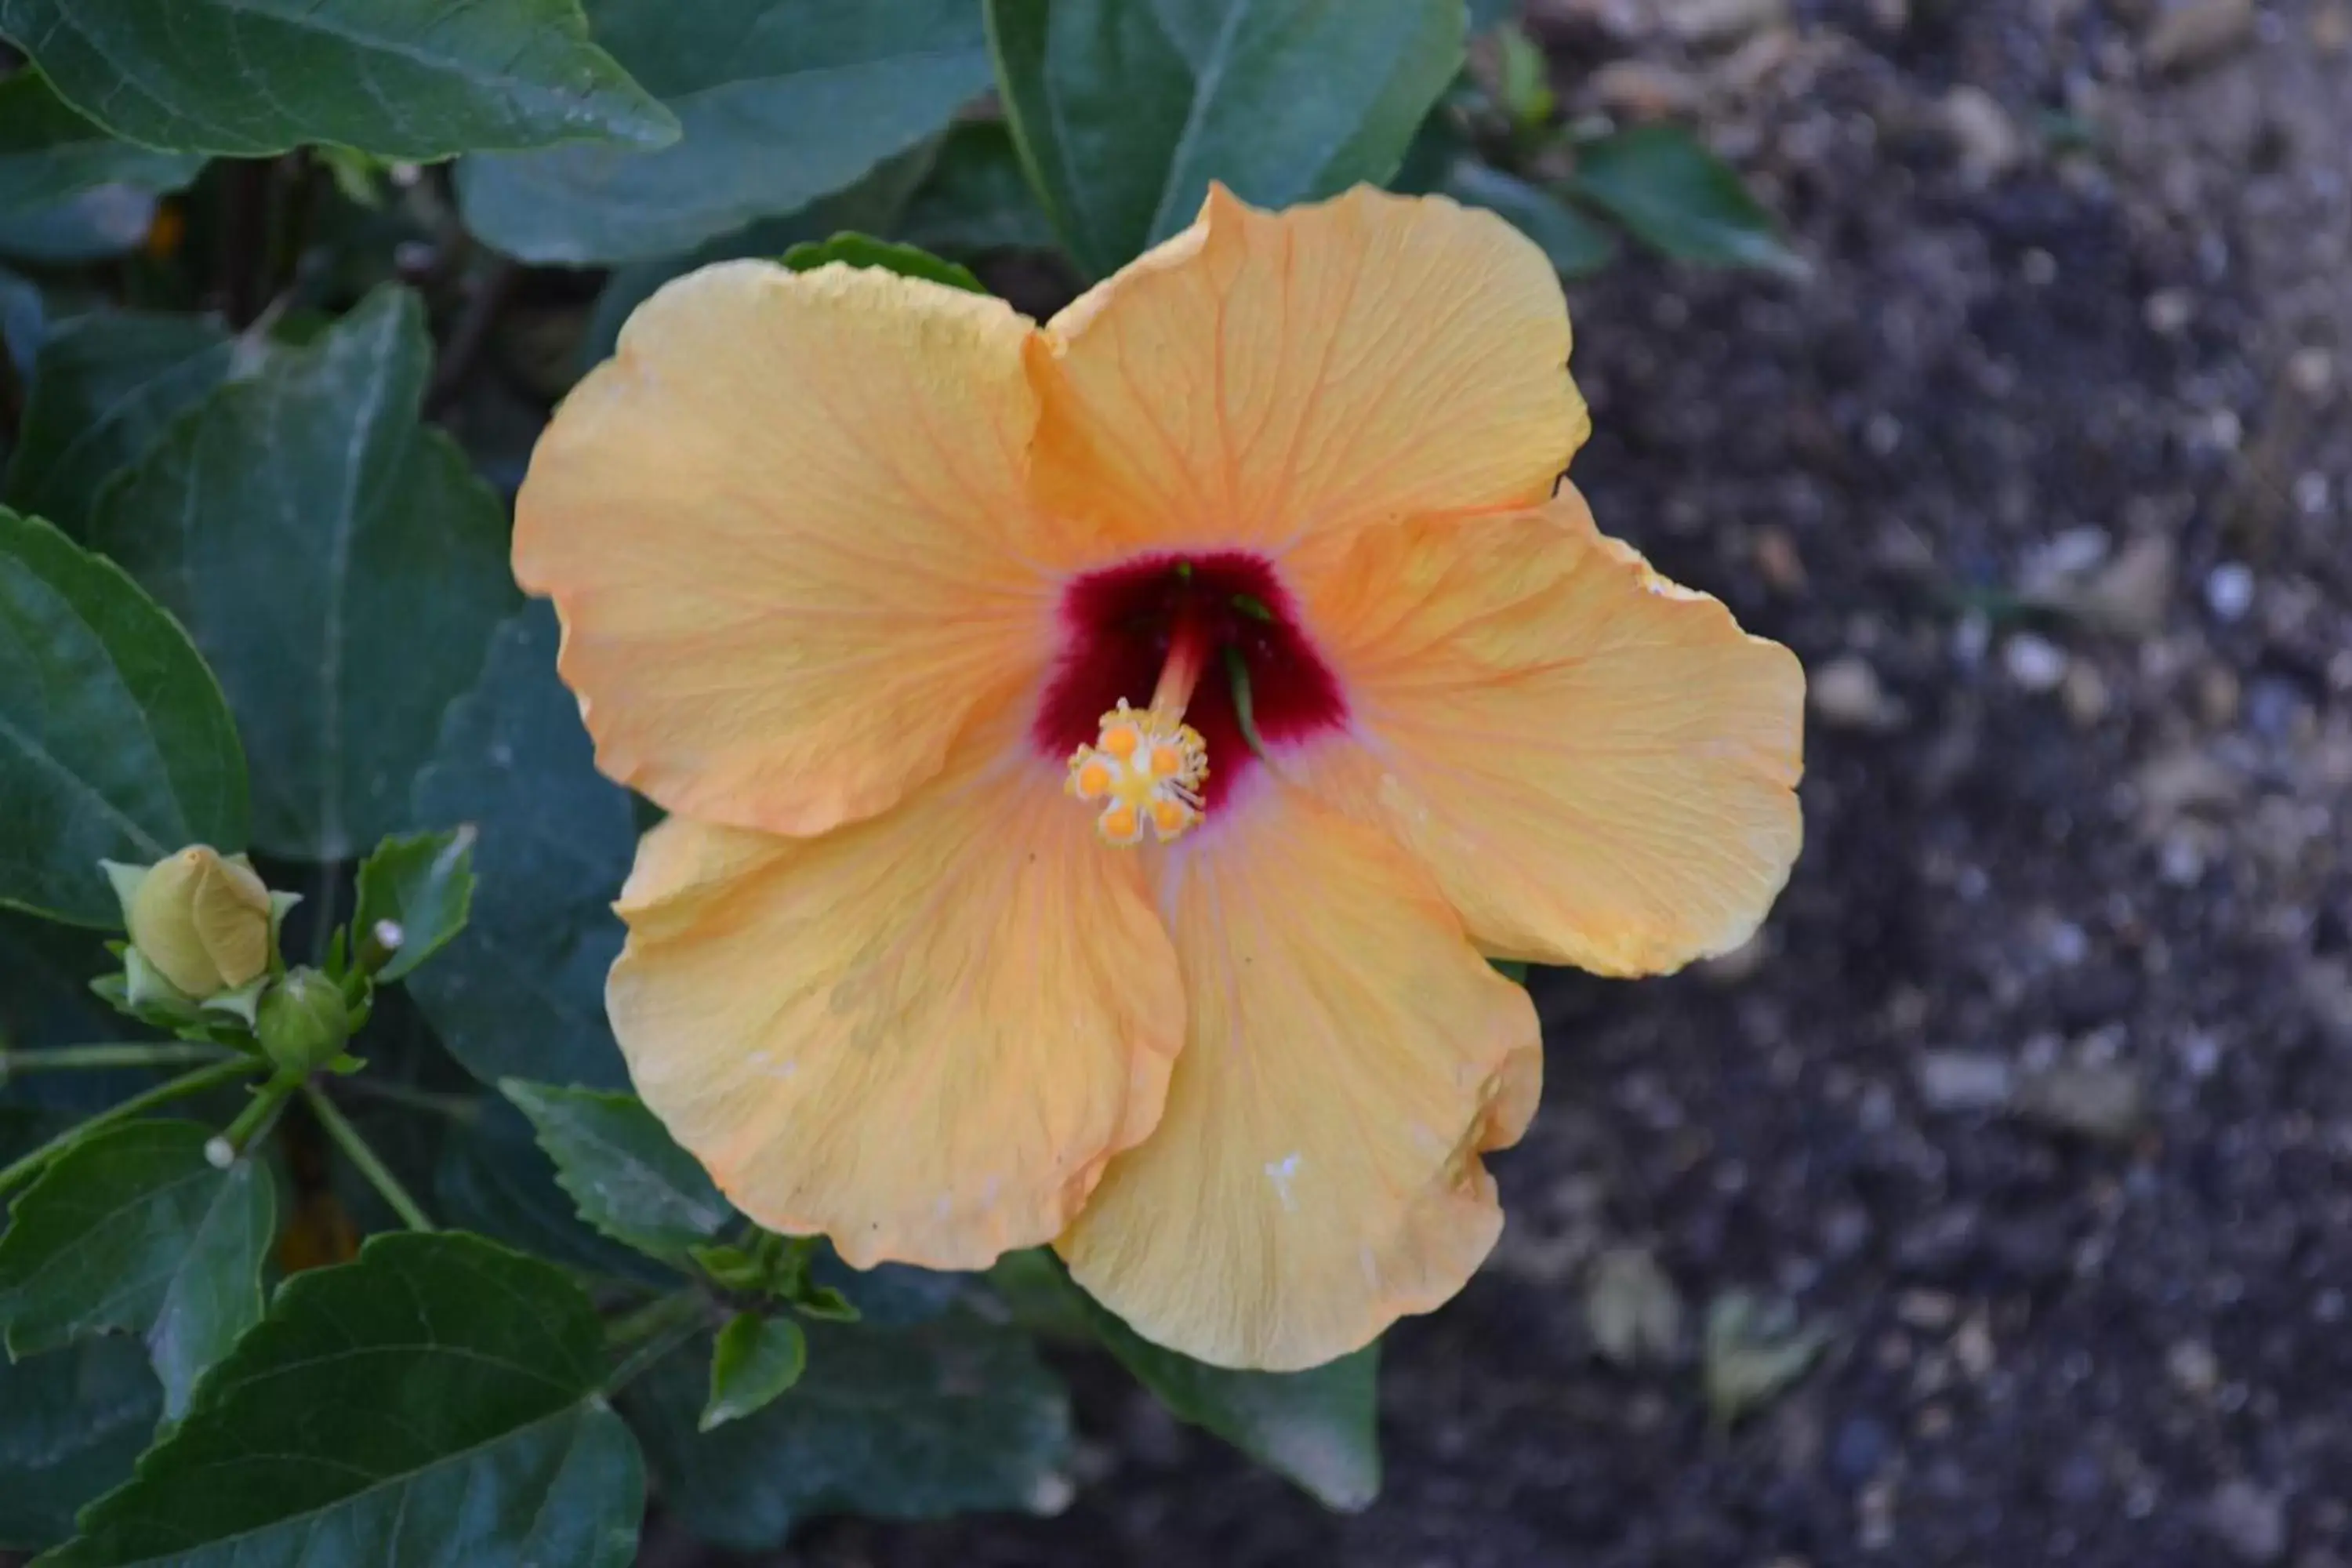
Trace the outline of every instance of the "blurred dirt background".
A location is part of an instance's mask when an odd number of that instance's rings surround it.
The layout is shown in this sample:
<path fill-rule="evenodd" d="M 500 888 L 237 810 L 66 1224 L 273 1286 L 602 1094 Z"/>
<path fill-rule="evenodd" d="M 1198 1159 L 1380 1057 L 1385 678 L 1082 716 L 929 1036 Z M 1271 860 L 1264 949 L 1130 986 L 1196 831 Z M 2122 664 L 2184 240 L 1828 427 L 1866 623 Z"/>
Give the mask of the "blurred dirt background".
<path fill-rule="evenodd" d="M 1574 468 L 1605 523 L 1801 654 L 1811 674 L 1806 853 L 1773 921 L 1752 949 L 1675 979 L 1632 985 L 1539 974 L 1550 1044 L 1546 1106 L 1525 1146 L 1496 1162 L 1511 1223 L 1492 1264 L 1451 1309 L 1391 1334 L 1384 1394 L 1387 1491 L 1362 1515 L 1332 1516 L 1081 1360 L 1082 1484 L 1059 1519 L 818 1526 L 779 1561 L 817 1568 L 1094 1564 L 1830 1568 L 1851 1564 L 2172 1568 L 2352 1565 L 2352 3 L 2330 0 L 1529 0 L 1565 114 L 1695 121 L 1787 219 L 1811 280 L 1696 273 L 1634 257 L 1571 294 L 1597 435 Z M 711 1562 L 656 1528 L 647 1563 Z"/>

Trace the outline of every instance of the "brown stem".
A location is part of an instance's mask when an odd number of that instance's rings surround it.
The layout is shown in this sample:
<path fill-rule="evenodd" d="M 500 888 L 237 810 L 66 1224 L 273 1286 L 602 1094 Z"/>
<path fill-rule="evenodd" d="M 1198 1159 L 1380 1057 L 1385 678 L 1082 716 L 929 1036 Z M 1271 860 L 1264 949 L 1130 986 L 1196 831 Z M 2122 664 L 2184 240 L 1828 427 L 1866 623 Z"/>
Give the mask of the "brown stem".
<path fill-rule="evenodd" d="M 428 418 L 445 410 L 461 390 L 488 342 L 500 311 L 520 280 L 522 268 L 511 259 L 500 258 L 474 280 L 467 301 L 444 348 L 424 405 Z"/>
<path fill-rule="evenodd" d="M 226 170 L 215 286 L 222 311 L 233 329 L 242 330 L 255 319 L 266 296 L 272 163 L 264 159 L 234 162 Z"/>

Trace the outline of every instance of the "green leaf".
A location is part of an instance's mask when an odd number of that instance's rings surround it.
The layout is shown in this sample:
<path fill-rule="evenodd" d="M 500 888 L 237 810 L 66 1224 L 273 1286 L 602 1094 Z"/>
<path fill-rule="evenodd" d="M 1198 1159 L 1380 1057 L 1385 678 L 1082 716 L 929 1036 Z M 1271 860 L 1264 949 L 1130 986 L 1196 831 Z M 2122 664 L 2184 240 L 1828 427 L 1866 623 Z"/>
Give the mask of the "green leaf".
<path fill-rule="evenodd" d="M 579 1217 L 574 1198 L 563 1190 L 530 1121 L 509 1101 L 487 1096 L 477 1117 L 442 1140 L 430 1177 L 436 1208 L 450 1226 L 473 1230 L 593 1275 L 670 1286 L 677 1282 L 674 1270 L 594 1230 Z"/>
<path fill-rule="evenodd" d="M 1735 171 L 1679 126 L 1655 125 L 1633 129 L 1581 146 L 1570 188 L 1578 195 L 1610 213 L 1639 238 L 1670 257 L 1697 263 L 1759 268 L 1799 279 L 1810 269 L 1778 237 L 1772 215 L 1750 195 Z"/>
<path fill-rule="evenodd" d="M 205 162 L 202 156 L 156 151 L 115 140 L 63 101 L 39 72 L 22 68 L 0 80 L 0 251 L 46 261 L 72 261 L 115 254 L 137 247 L 148 233 L 157 195 L 184 188 Z"/>
<path fill-rule="evenodd" d="M 610 907 L 632 865 L 637 835 L 626 793 L 597 774 L 576 701 L 556 676 L 557 623 L 551 608 L 536 603 L 500 626 L 478 683 L 450 708 L 429 764 L 416 779 L 415 814 L 422 821 L 478 826 L 475 869 L 479 879 L 467 928 L 434 964 L 413 976 L 408 989 L 455 1058 L 487 1083 L 507 1077 L 621 1089 L 628 1080 L 603 1007 L 604 979 L 625 935 Z"/>
<path fill-rule="evenodd" d="M 1802 1322 L 1790 1302 L 1733 1290 L 1709 1302 L 1704 1334 L 1703 1378 L 1711 1420 L 1718 1431 L 1728 1431 L 1745 1416 L 1765 1407 L 1808 1372 L 1832 1341 L 1827 1327 Z"/>
<path fill-rule="evenodd" d="M 935 251 L 971 255 L 1008 249 L 1052 250 L 1057 243 L 1054 229 L 1030 186 L 1009 128 L 1001 120 L 959 123 L 943 138 L 927 178 L 916 193 L 899 226 L 905 239 Z"/>
<path fill-rule="evenodd" d="M 475 885 L 471 864 L 477 833 L 470 826 L 385 838 L 358 869 L 354 941 L 365 940 L 381 922 L 391 921 L 401 932 L 393 957 L 376 975 L 383 983 L 400 980 L 457 936 L 466 926 Z"/>
<path fill-rule="evenodd" d="M 141 1346 L 126 1339 L 100 1338 L 80 1342 L 69 1349 L 14 1363 L 0 1356 L 0 1548 L 38 1549 L 70 1536 L 79 1508 L 129 1478 L 162 1413 L 162 1394 Z"/>
<path fill-rule="evenodd" d="M 0 1319 L 9 1352 L 16 1357 L 57 1349 L 86 1336 L 114 1331 L 145 1333 L 171 1415 L 186 1408 L 191 1386 L 262 1313 L 260 1270 L 275 1231 L 275 1197 L 268 1175 L 249 1159 L 218 1170 L 205 1158 L 212 1130 L 193 1121 L 130 1122 L 94 1135 L 57 1158 L 16 1201 L 9 1228 L 0 1237 Z"/>
<path fill-rule="evenodd" d="M 697 1427 L 703 1433 L 753 1414 L 770 1405 L 798 1383 L 806 1366 L 807 1351 L 805 1331 L 788 1316 L 762 1317 L 759 1312 L 746 1311 L 735 1315 L 718 1333 L 710 1363 L 709 1396 Z"/>
<path fill-rule="evenodd" d="M 1440 188 L 1461 203 L 1492 211 L 1510 221 L 1539 247 L 1562 276 L 1580 279 L 1601 271 L 1612 259 L 1618 247 L 1614 237 L 1606 229 L 1538 186 L 1466 157 L 1454 163 Z"/>
<path fill-rule="evenodd" d="M 806 1325 L 807 1370 L 789 1397 L 706 1434 L 698 1430 L 708 1391 L 698 1364 L 680 1355 L 635 1383 L 622 1399 L 671 1506 L 690 1531 L 714 1543 L 745 1552 L 773 1548 L 804 1517 L 838 1510 L 894 1519 L 938 1518 L 966 1510 L 1023 1509 L 1048 1511 L 1066 1499 L 1070 1420 L 1066 1395 L 1024 1334 L 957 1312 L 907 1330 L 815 1323 Z"/>
<path fill-rule="evenodd" d="M 172 420 L 204 398 L 230 373 L 238 350 L 226 332 L 209 319 L 181 315 L 121 313 L 89 315 L 62 324 L 43 343 L 35 365 L 18 444 L 7 473 L 4 499 L 22 512 L 41 514 L 72 535 L 85 533 L 102 482 L 148 452 Z"/>
<path fill-rule="evenodd" d="M 600 296 L 582 342 L 579 363 L 583 371 L 614 354 L 621 326 L 638 305 L 673 278 L 720 260 L 778 256 L 797 245 L 845 230 L 883 233 L 896 227 L 912 193 L 930 167 L 929 148 L 920 148 L 881 163 L 859 182 L 784 217 L 765 219 L 686 252 L 616 268 Z"/>
<path fill-rule="evenodd" d="M 1378 1343 L 1307 1371 L 1282 1373 L 1232 1370 L 1211 1366 L 1146 1341 L 1071 1281 L 1056 1262 L 1046 1261 L 1062 1291 L 1113 1355 L 1178 1417 L 1204 1428 L 1293 1481 L 1330 1508 L 1351 1511 L 1367 1507 L 1380 1492 L 1381 1465 L 1377 1428 Z M 1038 1271 L 1029 1269 L 1020 1278 L 1024 1288 L 1034 1287 Z"/>
<path fill-rule="evenodd" d="M 577 0 L 481 0 L 456 8 L 442 0 L 179 0 L 160 8 L 154 0 L 0 0 L 0 31 L 35 58 L 63 97 L 116 134 L 148 146 L 247 157 L 274 154 L 305 142 L 336 143 L 386 157 L 430 161 L 469 150 L 528 148 L 593 137 L 657 147 L 676 136 L 676 122 L 590 40 Z"/>
<path fill-rule="evenodd" d="M 1260 206 L 1279 207 L 1335 194 L 1360 182 L 1384 184 L 1461 63 L 1466 18 L 1461 0 L 986 0 L 991 39 L 1008 119 L 1043 200 L 1080 267 L 1101 277 L 1192 222 L 1213 178 Z"/>
<path fill-rule="evenodd" d="M 881 162 L 943 131 L 959 105 L 988 86 L 982 24 L 969 0 L 588 0 L 596 36 L 675 113 L 684 132 L 677 144 L 653 153 L 589 146 L 467 160 L 458 168 L 458 194 L 467 225 L 490 245 L 530 262 L 574 264 L 636 259 L 688 248 L 759 218 L 789 213 L 854 183 Z"/>
<path fill-rule="evenodd" d="M 271 853 L 313 861 L 346 858 L 408 823 L 409 784 L 432 748 L 444 709 L 478 677 L 496 621 L 513 605 L 502 508 L 447 436 L 416 421 L 431 350 L 414 296 L 383 288 L 308 347 L 272 354 L 254 378 L 216 390 L 104 493 L 93 536 L 178 615 L 222 679 L 254 763 L 256 843 Z"/>
<path fill-rule="evenodd" d="M 782 265 L 794 271 L 807 271 L 835 262 L 857 268 L 872 268 L 930 281 L 961 290 L 985 294 L 988 290 L 967 268 L 943 259 L 912 245 L 878 240 L 862 233 L 842 231 L 823 241 L 803 242 L 785 251 L 780 258 Z"/>
<path fill-rule="evenodd" d="M 21 378 L 29 378 L 37 354 L 51 331 L 47 302 L 38 285 L 17 273 L 0 267 L 0 348 Z"/>
<path fill-rule="evenodd" d="M 141 1460 L 136 1479 L 84 1510 L 81 1537 L 44 1561 L 49 1568 L 116 1568 L 133 1563 L 215 1568 L 266 1563 L 345 1563 L 393 1568 L 462 1563 L 468 1568 L 522 1568 L 526 1564 L 620 1568 L 633 1560 L 643 1500 L 642 1463 L 628 1433 L 598 1394 L 605 1365 L 601 1325 L 588 1299 L 558 1268 L 463 1234 L 378 1236 L 350 1264 L 298 1274 L 278 1291 L 267 1317 L 202 1384 L 184 1420 Z"/>
<path fill-rule="evenodd" d="M 0 509 L 0 901 L 62 920 L 110 928 L 121 919 L 118 902 L 96 864 L 101 858 L 147 864 L 194 841 L 232 852 L 244 845 L 247 830 L 247 774 L 236 732 L 217 685 L 183 631 L 113 563 L 81 551 L 49 524 Z"/>
<path fill-rule="evenodd" d="M 499 1087 L 532 1122 L 541 1144 L 555 1163 L 558 1181 L 572 1196 L 583 1218 L 601 1232 L 648 1255 L 685 1264 L 689 1249 L 707 1241 L 736 1215 L 699 1164 L 672 1140 L 658 1120 L 634 1095 L 530 1083 L 509 1078 Z"/>
<path fill-rule="evenodd" d="M 121 965 L 102 945 L 99 932 L 0 909 L 0 1037 L 12 1047 L 52 1046 L 104 1039 L 114 1030 L 118 1016 L 89 989 L 91 981 Z M 0 1082 L 0 1096 L 15 1102 L 67 1106 L 85 1113 L 105 1108 L 147 1083 L 136 1072 L 41 1073 Z"/>

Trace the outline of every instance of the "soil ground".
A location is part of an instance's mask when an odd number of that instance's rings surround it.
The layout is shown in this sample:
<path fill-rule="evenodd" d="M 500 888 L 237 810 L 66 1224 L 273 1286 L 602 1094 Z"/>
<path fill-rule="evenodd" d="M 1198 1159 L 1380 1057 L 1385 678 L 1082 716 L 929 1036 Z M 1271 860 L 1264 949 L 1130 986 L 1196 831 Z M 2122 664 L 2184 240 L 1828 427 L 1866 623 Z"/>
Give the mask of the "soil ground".
<path fill-rule="evenodd" d="M 1087 1473 L 1061 1518 L 820 1526 L 782 1561 L 826 1568 L 1342 1564 L 1378 1568 L 1836 1568 L 1854 1564 L 2168 1568 L 2352 1563 L 2352 16 L 2336 0 L 1537 0 L 1529 16 L 1570 111 L 1683 103 L 1786 218 L 1815 273 L 1805 284 L 1632 260 L 1571 292 L 1597 435 L 1573 470 L 1605 522 L 1801 654 L 1812 674 L 1805 855 L 1760 943 L 1702 971 L 1638 985 L 1538 975 L 1549 1044 L 1546 1107 L 1524 1146 L 1496 1162 L 1511 1224 L 1494 1261 L 1453 1307 L 1391 1334 L 1383 1398 L 1387 1490 L 1368 1512 L 1336 1517 L 1165 1415 L 1101 1367 L 1078 1365 Z M 1821 1363 L 1727 1436 L 1709 1426 L 1698 1322 L 1727 1291 L 1785 1299 L 1829 1337 Z M 1645 1247 L 1687 1310 L 1672 1352 L 1627 1367 L 1599 1355 L 1586 1310 L 1597 1257 Z"/>

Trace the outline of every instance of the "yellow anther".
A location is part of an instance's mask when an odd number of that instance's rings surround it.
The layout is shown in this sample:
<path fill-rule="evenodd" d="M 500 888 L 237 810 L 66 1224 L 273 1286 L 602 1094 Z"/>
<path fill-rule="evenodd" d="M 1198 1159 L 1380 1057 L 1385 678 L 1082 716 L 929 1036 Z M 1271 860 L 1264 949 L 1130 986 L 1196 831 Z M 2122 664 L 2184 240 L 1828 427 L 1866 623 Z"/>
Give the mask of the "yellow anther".
<path fill-rule="evenodd" d="M 1205 745 L 1197 731 L 1150 710 L 1136 710 L 1124 702 L 1102 718 L 1097 744 L 1079 746 L 1070 758 L 1066 789 L 1076 798 L 1105 802 L 1097 824 L 1105 841 L 1122 846 L 1139 842 L 1147 821 L 1160 842 L 1171 842 L 1200 822 L 1202 813 L 1202 787 L 1209 774 Z"/>

